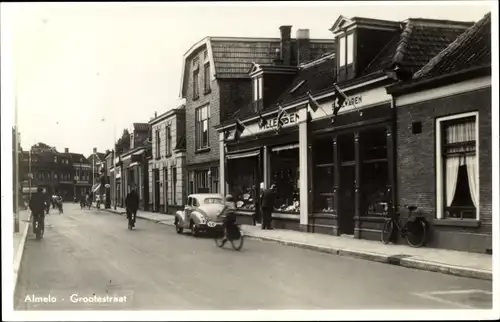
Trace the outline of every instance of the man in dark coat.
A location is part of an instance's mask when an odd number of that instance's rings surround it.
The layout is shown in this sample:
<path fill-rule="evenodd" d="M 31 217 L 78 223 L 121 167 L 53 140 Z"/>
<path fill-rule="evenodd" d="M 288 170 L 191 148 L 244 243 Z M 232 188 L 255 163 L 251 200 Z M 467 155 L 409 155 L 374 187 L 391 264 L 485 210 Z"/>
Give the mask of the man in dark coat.
<path fill-rule="evenodd" d="M 265 189 L 262 195 L 261 205 L 262 209 L 262 229 L 269 229 L 267 230 L 274 229 L 271 227 L 272 219 L 272 213 L 277 194 L 276 193 L 276 185 L 273 183 L 269 189 Z"/>
<path fill-rule="evenodd" d="M 45 211 L 46 203 L 48 203 L 48 199 L 46 195 L 43 193 L 43 189 L 39 186 L 36 193 L 31 196 L 31 201 L 30 199 L 29 207 L 34 217 L 40 217 L 40 222 L 42 231 L 44 228 L 44 223 Z M 33 225 L 33 230 L 35 233 L 35 225 Z"/>
<path fill-rule="evenodd" d="M 135 188 L 132 188 L 130 192 L 127 194 L 125 202 L 126 206 L 127 218 L 128 220 L 132 214 L 135 218 L 137 211 L 139 207 L 139 197 L 135 190 Z M 134 225 L 135 227 L 135 222 Z"/>

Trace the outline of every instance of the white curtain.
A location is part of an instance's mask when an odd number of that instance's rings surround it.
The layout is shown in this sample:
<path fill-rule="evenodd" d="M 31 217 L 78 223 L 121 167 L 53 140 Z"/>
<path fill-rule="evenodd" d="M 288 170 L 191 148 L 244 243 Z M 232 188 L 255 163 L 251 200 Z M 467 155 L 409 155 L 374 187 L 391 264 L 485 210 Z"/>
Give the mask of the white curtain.
<path fill-rule="evenodd" d="M 446 159 L 446 204 L 448 208 L 451 204 L 455 195 L 457 184 L 459 166 L 460 166 L 460 157 L 450 157 Z"/>
<path fill-rule="evenodd" d="M 477 163 L 477 159 L 475 155 L 471 155 L 473 156 L 467 156 L 466 159 L 467 171 L 470 190 L 471 197 L 475 207 L 477 208 L 479 203 L 479 199 L 477 175 L 476 176 L 478 169 Z"/>

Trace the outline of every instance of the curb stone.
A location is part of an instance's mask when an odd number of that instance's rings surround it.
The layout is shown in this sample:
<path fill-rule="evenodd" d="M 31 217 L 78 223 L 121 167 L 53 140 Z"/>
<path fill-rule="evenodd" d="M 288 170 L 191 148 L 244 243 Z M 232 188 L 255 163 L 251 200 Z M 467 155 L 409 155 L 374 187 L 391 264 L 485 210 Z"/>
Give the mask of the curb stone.
<path fill-rule="evenodd" d="M 31 225 L 30 223 L 26 223 L 21 240 L 21 242 L 18 249 L 17 250 L 17 254 L 16 252 L 13 265 L 14 281 L 13 279 L 14 284 L 13 291 L 13 297 L 15 297 L 17 287 L 18 283 L 18 278 L 21 267 L 22 259 L 24 252 L 25 245 L 27 238 L 29 229 Z"/>
<path fill-rule="evenodd" d="M 395 261 L 391 260 L 393 256 L 376 253 L 372 253 L 358 250 L 338 249 L 332 248 L 327 246 L 310 244 L 292 241 L 288 241 L 278 238 L 258 236 L 251 235 L 250 232 L 243 230 L 245 236 L 251 239 L 276 242 L 283 245 L 295 247 L 335 255 L 355 258 L 403 267 L 429 271 L 458 276 L 486 280 L 492 280 L 492 272 L 483 270 L 447 265 L 420 260 L 406 256 Z M 137 216 L 140 218 L 173 227 L 173 223 L 163 220 L 158 220 L 150 218 Z M 123 215 L 124 213 L 111 210 L 106 210 L 113 213 Z"/>

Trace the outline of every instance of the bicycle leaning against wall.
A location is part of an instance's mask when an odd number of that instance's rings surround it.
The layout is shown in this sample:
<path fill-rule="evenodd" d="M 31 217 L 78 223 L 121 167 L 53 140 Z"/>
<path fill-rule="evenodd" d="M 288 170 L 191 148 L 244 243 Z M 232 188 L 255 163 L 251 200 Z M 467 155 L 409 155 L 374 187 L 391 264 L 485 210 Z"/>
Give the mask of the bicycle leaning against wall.
<path fill-rule="evenodd" d="M 427 222 L 425 218 L 421 216 L 416 216 L 412 214 L 418 207 L 411 205 L 403 205 L 410 212 L 403 226 L 399 223 L 400 212 L 394 212 L 394 215 L 389 217 L 385 220 L 383 228 L 381 232 L 381 239 L 384 244 L 387 244 L 391 241 L 395 241 L 398 233 L 401 237 L 406 239 L 409 245 L 413 247 L 420 247 L 425 244 L 427 237 Z"/>

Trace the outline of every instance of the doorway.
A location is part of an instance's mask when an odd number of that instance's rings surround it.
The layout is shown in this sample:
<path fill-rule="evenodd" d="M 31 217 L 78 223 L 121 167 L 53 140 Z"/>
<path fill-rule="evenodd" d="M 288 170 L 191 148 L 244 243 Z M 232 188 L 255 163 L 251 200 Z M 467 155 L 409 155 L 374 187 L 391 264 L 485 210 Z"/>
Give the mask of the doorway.
<path fill-rule="evenodd" d="M 339 224 L 339 230 L 340 234 L 350 235 L 354 235 L 354 223 L 355 201 L 355 165 L 350 165 L 348 166 L 342 166 L 340 173 L 340 185 L 339 216 L 338 220 Z"/>

